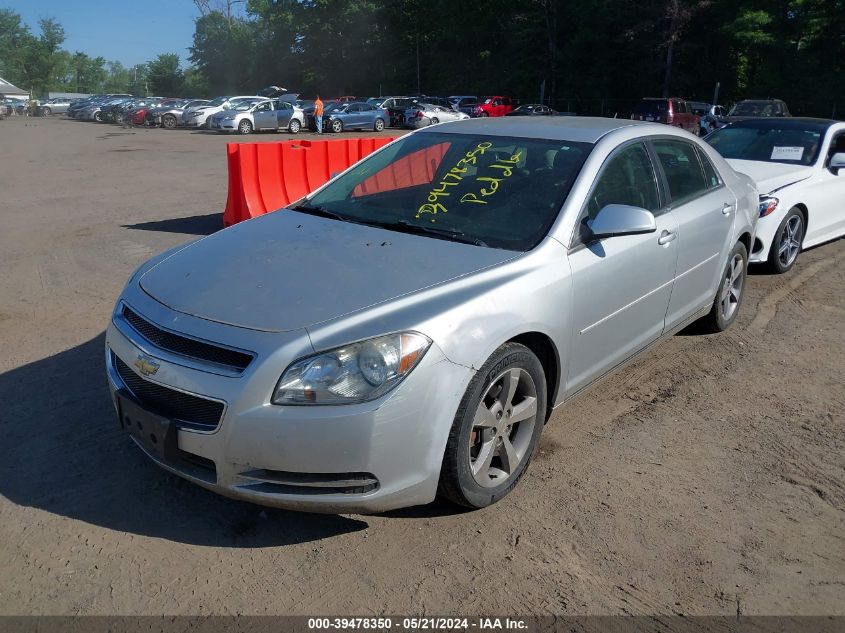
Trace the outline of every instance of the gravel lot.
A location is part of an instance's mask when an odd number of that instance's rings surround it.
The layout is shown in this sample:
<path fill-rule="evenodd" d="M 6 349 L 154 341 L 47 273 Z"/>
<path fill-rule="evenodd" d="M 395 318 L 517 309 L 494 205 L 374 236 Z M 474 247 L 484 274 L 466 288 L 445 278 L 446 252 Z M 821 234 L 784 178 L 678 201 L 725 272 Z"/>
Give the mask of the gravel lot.
<path fill-rule="evenodd" d="M 151 255 L 220 227 L 226 193 L 225 137 L 196 132 L 134 129 L 62 119 L 0 120 L 3 166 L 0 175 L 0 433 L 0 614 L 365 614 L 369 613 L 464 614 L 845 614 L 845 291 L 845 240 L 807 251 L 788 276 L 752 275 L 740 320 L 728 333 L 709 337 L 683 331 L 595 390 L 557 412 L 545 432 L 539 456 L 515 494 L 485 511 L 461 512 L 443 503 L 377 516 L 320 516 L 277 511 L 227 500 L 164 473 L 146 460 L 118 429 L 107 391 L 103 365 L 103 332 L 115 300 L 132 270 Z M 269 134 L 237 140 L 273 141 L 289 137 Z"/>

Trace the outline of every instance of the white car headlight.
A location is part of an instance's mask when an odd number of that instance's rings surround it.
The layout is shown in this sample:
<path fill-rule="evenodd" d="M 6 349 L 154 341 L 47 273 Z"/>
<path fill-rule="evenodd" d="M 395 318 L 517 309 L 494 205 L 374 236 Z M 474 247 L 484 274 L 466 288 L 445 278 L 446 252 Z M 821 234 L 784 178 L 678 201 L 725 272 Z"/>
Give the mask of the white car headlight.
<path fill-rule="evenodd" d="M 761 195 L 759 201 L 759 217 L 765 217 L 772 213 L 777 207 L 780 201 L 776 198 L 771 196 Z"/>
<path fill-rule="evenodd" d="M 290 365 L 281 377 L 273 394 L 272 403 L 280 405 L 329 404 L 359 403 L 375 399 L 385 394 L 397 385 L 413 370 L 430 346 L 431 342 L 427 337 L 415 332 L 405 332 L 382 336 L 351 344 L 301 359 Z"/>

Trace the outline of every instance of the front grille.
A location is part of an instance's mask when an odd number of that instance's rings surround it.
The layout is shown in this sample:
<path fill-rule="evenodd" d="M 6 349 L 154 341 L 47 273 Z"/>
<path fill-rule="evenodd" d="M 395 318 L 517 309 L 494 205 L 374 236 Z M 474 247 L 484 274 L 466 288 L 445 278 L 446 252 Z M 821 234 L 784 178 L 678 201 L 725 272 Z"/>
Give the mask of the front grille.
<path fill-rule="evenodd" d="M 124 305 L 122 311 L 123 316 L 130 325 L 142 336 L 151 343 L 162 349 L 191 358 L 223 365 L 243 371 L 253 359 L 253 355 L 196 340 L 166 331 L 151 323 Z"/>
<path fill-rule="evenodd" d="M 224 408 L 222 403 L 188 394 L 153 383 L 142 378 L 112 352 L 112 361 L 115 368 L 122 381 L 138 400 L 141 405 L 152 413 L 186 423 L 190 426 L 198 427 L 205 430 L 216 428 L 221 420 Z"/>

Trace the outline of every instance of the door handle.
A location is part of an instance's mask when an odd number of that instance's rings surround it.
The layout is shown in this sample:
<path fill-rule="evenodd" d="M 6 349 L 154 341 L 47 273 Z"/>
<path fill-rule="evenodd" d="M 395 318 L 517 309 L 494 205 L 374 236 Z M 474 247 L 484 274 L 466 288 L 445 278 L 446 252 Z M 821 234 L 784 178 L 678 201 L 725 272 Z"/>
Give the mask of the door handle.
<path fill-rule="evenodd" d="M 733 205 L 726 202 L 723 206 L 721 211 L 723 215 L 729 215 L 730 213 L 733 209 Z"/>
<path fill-rule="evenodd" d="M 671 242 L 676 239 L 677 235 L 676 233 L 671 232 L 664 230 L 661 234 L 658 239 L 658 245 L 665 245 Z"/>

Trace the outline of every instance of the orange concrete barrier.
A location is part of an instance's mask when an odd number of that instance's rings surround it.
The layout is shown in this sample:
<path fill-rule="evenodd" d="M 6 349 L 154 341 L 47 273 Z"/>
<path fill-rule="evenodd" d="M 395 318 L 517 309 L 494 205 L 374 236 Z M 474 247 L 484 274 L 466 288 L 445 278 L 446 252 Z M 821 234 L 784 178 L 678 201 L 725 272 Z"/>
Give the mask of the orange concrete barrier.
<path fill-rule="evenodd" d="M 363 158 L 392 141 L 395 137 L 325 140 L 227 144 L 228 180 L 228 192 L 226 208 L 224 214 L 224 227 L 259 215 L 282 208 L 303 197 L 329 180 L 333 174 L 343 171 Z"/>

